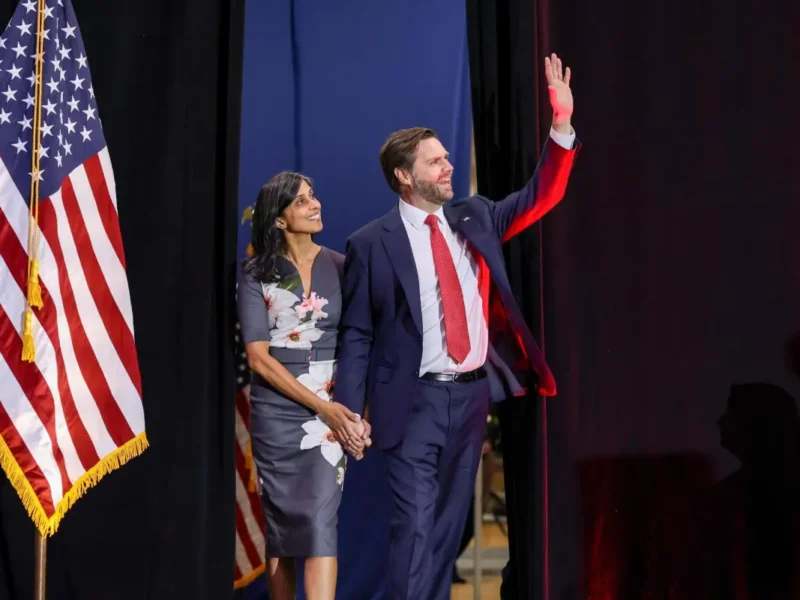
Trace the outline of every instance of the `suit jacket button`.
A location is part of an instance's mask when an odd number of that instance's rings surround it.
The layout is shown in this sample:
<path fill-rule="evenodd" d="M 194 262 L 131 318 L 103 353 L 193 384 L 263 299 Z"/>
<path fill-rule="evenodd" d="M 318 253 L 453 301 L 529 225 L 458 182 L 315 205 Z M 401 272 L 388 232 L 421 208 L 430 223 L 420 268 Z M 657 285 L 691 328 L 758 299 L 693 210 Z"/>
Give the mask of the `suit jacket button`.
<path fill-rule="evenodd" d="M 415 370 L 414 373 L 415 376 L 419 376 L 419 371 L 417 370 Z"/>

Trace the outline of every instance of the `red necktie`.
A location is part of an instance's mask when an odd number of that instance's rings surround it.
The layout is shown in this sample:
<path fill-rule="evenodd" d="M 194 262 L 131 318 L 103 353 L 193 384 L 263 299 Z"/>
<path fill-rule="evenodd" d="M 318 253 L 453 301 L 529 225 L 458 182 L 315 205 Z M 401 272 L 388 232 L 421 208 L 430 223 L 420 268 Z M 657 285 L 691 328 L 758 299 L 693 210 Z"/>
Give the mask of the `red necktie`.
<path fill-rule="evenodd" d="M 444 237 L 439 228 L 439 223 L 436 215 L 429 215 L 424 222 L 430 227 L 431 235 L 431 243 L 435 267 L 440 287 L 444 315 L 445 331 L 445 340 L 449 355 L 458 363 L 463 363 L 470 351 L 470 341 L 462 290 L 451 252 Z"/>

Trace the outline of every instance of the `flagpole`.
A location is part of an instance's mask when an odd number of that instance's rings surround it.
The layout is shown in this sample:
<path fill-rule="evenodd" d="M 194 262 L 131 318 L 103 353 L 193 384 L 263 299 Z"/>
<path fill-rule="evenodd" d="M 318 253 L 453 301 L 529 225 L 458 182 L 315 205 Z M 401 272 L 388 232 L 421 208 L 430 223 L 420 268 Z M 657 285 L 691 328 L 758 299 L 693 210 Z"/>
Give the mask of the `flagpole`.
<path fill-rule="evenodd" d="M 46 578 L 46 564 L 47 542 L 46 537 L 37 532 L 36 536 L 35 559 L 35 585 L 34 600 L 45 600 Z"/>
<path fill-rule="evenodd" d="M 31 151 L 32 159 L 29 233 L 28 238 L 28 268 L 27 303 L 24 321 L 25 325 L 23 333 L 23 361 L 35 362 L 35 347 L 33 342 L 32 321 L 32 308 L 42 308 L 41 291 L 39 281 L 37 253 L 38 239 L 39 196 L 41 145 L 42 98 L 44 83 L 44 22 L 46 18 L 46 0 L 38 0 L 37 13 L 36 44 L 33 69 L 34 83 L 34 113 Z M 46 592 L 46 564 L 47 542 L 44 534 L 37 531 L 35 546 L 34 600 L 45 600 Z"/>

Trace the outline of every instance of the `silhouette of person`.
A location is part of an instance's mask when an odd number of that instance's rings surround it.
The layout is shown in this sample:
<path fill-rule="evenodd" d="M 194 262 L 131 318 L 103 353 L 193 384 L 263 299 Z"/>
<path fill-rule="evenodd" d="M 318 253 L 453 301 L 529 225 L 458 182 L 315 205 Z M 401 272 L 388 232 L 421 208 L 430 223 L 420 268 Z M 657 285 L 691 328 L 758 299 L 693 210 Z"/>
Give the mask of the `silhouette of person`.
<path fill-rule="evenodd" d="M 790 599 L 798 597 L 797 573 L 798 509 L 798 426 L 796 402 L 788 392 L 779 386 L 767 383 L 744 383 L 731 386 L 726 410 L 718 420 L 721 445 L 740 461 L 740 468 L 714 486 L 709 514 L 708 587 L 710 597 L 724 599 Z"/>

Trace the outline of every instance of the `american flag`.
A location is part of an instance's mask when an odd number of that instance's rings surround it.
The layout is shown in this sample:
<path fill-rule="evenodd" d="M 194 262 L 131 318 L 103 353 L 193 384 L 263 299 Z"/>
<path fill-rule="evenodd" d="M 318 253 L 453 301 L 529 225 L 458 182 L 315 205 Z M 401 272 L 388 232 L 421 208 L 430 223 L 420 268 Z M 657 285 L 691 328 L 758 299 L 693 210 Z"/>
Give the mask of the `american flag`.
<path fill-rule="evenodd" d="M 29 0 L 20 3 L 0 39 L 0 300 L 0 462 L 42 535 L 54 534 L 63 515 L 88 488 L 147 447 L 139 371 L 113 173 L 101 125 L 83 42 L 70 0 Z M 35 130 L 40 134 L 38 210 L 30 214 Z M 42 306 L 30 310 L 29 262 L 37 258 Z M 24 333 L 31 332 L 34 356 L 23 360 Z"/>
<path fill-rule="evenodd" d="M 243 588 L 265 572 L 265 520 L 257 489 L 257 477 L 251 451 L 249 428 L 249 393 L 250 373 L 237 321 L 234 345 L 236 356 L 237 381 L 235 429 L 236 445 L 235 451 L 236 471 L 236 522 L 235 571 L 234 588 Z"/>

